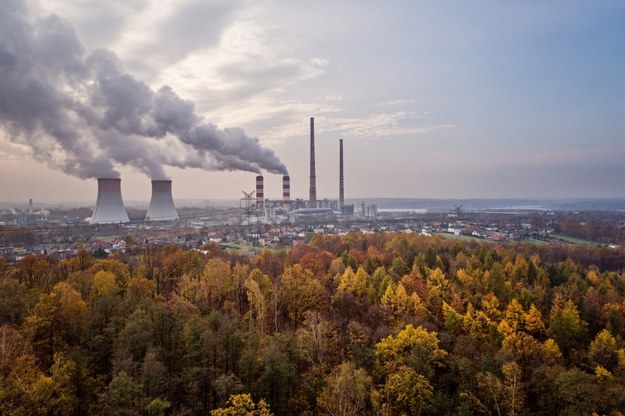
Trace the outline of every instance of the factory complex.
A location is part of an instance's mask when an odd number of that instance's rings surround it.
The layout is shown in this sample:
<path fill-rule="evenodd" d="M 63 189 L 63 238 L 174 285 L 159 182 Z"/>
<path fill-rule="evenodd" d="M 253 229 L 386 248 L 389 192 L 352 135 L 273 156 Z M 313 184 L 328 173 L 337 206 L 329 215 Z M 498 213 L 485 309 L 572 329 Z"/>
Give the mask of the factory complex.
<path fill-rule="evenodd" d="M 316 188 L 315 143 L 314 117 L 310 117 L 310 182 L 309 197 L 308 201 L 299 199 L 291 200 L 290 176 L 286 175 L 282 176 L 282 197 L 277 199 L 265 198 L 264 185 L 264 179 L 263 175 L 257 175 L 255 191 L 251 193 L 243 192 L 244 196 L 241 200 L 241 207 L 244 211 L 243 224 L 262 223 L 281 223 L 287 221 L 295 223 L 310 222 L 334 222 L 337 216 L 349 216 L 354 214 L 353 205 L 344 205 L 344 194 L 343 139 L 339 141 L 339 200 L 318 200 Z M 123 202 L 120 178 L 97 178 L 98 190 L 95 207 L 92 216 L 85 220 L 89 223 L 94 225 L 105 224 L 123 224 L 131 222 Z M 152 180 L 152 195 L 144 222 L 173 222 L 180 219 L 174 203 L 172 191 L 172 180 Z"/>

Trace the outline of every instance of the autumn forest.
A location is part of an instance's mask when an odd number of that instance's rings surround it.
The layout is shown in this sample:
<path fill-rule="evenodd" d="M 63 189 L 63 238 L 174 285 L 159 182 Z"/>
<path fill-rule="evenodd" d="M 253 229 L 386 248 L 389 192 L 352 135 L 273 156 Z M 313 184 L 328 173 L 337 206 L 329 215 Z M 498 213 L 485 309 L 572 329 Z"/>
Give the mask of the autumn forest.
<path fill-rule="evenodd" d="M 266 250 L 253 257 L 229 253 L 210 243 L 202 251 L 155 245 L 99 260 L 86 250 L 67 260 L 30 255 L 14 264 L 0 258 L 0 415 L 279 415 L 620 415 L 625 407 L 625 249 L 566 245 L 500 244 L 404 234 L 353 234 L 342 236 L 315 236 L 307 245 L 279 251 Z"/>

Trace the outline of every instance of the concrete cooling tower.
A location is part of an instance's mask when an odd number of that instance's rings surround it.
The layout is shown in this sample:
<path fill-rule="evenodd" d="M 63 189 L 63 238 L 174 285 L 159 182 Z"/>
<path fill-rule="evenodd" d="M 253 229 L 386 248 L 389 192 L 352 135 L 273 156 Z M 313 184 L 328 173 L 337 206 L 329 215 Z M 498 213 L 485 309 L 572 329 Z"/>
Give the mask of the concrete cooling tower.
<path fill-rule="evenodd" d="M 117 178 L 98 178 L 98 192 L 96 204 L 91 220 L 92 224 L 103 224 L 122 223 L 129 222 L 129 218 L 123 203 L 121 193 L 121 179 Z"/>
<path fill-rule="evenodd" d="M 144 221 L 171 221 L 178 220 L 179 217 L 174 204 L 172 193 L 172 180 L 152 180 L 152 195 L 149 207 Z"/>

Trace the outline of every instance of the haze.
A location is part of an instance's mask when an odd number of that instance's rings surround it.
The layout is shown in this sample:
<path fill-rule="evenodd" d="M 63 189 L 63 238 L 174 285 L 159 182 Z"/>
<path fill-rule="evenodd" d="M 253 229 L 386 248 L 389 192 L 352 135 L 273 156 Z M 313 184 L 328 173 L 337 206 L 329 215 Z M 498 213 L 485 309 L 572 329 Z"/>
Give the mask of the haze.
<path fill-rule="evenodd" d="M 243 129 L 250 138 L 257 137 L 263 149 L 272 151 L 290 172 L 292 197 L 308 198 L 308 119 L 315 116 L 318 198 L 338 198 L 338 138 L 344 138 L 346 198 L 387 197 L 448 198 L 583 197 L 625 197 L 625 81 L 625 3 L 618 1 L 497 2 L 417 1 L 376 2 L 372 1 L 312 2 L 260 1 L 132 1 L 80 2 L 65 0 L 40 0 L 27 3 L 32 13 L 42 17 L 54 13 L 72 27 L 88 53 L 100 48 L 114 52 L 130 75 L 156 91 L 167 85 L 181 100 L 194 102 L 197 117 L 222 129 Z M 0 200 L 25 201 L 95 201 L 96 181 L 67 174 L 42 160 L 0 120 Z M 161 141 L 164 174 L 172 178 L 175 199 L 240 198 L 242 190 L 254 190 L 254 172 L 218 172 L 196 160 L 196 154 Z M 150 200 L 150 170 L 131 162 L 126 166 L 112 159 L 113 168 L 121 174 L 124 199 Z M 265 196 L 278 199 L 281 194 L 281 176 L 269 172 L 255 160 L 265 176 Z M 0 53 L 6 45 L 10 30 L 0 31 Z M 1 3 L 0 13 L 14 2 Z M 267 170 L 279 165 L 273 158 Z"/>

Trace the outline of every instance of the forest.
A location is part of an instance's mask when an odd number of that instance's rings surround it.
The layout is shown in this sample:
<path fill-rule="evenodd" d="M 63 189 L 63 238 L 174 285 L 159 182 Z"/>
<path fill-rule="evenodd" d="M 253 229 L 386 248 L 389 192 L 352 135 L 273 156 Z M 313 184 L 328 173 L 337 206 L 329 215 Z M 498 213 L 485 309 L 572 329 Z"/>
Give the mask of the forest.
<path fill-rule="evenodd" d="M 215 415 L 514 415 L 622 415 L 625 404 L 625 249 L 566 245 L 501 244 L 392 233 L 368 235 L 353 233 L 341 236 L 315 235 L 309 244 L 285 250 L 265 250 L 253 258 L 229 253 L 210 243 L 202 251 L 157 245 L 100 260 L 85 250 L 66 260 L 30 255 L 13 264 L 0 258 L 0 415 Z"/>

